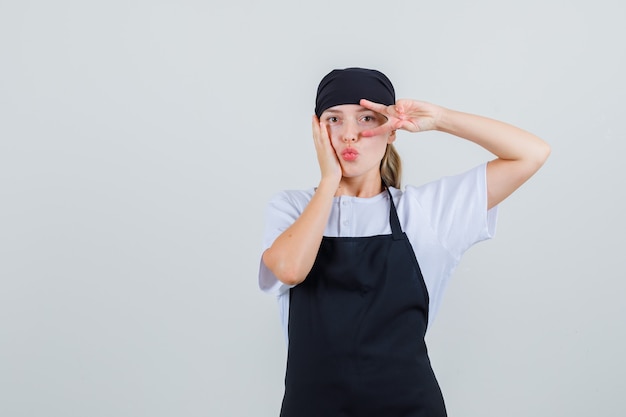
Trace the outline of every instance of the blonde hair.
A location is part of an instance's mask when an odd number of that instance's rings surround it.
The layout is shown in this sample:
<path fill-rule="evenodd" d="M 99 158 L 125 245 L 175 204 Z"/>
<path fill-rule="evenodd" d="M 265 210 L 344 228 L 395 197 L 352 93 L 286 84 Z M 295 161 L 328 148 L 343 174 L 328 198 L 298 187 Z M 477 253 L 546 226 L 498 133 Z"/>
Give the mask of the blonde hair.
<path fill-rule="evenodd" d="M 400 189 L 401 187 L 401 182 L 402 166 L 400 156 L 392 143 L 388 144 L 380 165 L 380 171 L 383 182 L 388 186 Z"/>

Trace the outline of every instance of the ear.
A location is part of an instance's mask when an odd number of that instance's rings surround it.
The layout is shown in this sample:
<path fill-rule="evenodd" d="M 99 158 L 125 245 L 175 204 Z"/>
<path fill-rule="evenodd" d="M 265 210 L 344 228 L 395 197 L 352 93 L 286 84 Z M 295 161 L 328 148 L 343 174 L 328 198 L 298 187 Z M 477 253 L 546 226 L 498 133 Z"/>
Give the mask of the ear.
<path fill-rule="evenodd" d="M 397 139 L 396 130 L 393 130 L 389 135 L 387 142 L 389 144 L 393 143 L 396 139 L 396 137 Z"/>

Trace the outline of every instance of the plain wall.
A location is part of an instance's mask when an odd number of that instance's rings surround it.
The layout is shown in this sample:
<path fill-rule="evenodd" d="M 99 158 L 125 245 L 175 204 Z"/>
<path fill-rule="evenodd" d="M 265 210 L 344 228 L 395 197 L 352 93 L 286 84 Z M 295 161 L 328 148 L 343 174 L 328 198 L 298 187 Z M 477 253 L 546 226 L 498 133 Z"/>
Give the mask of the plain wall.
<path fill-rule="evenodd" d="M 507 121 L 540 135 L 552 146 L 552 155 L 543 169 L 501 206 L 496 239 L 470 248 L 452 279 L 439 314 L 428 334 L 429 351 L 452 417 L 603 416 L 626 414 L 626 348 L 624 182 L 626 91 L 625 5 L 619 0 L 575 1 L 315 1 L 84 1 L 0 0 L 0 416 L 75 416 L 278 416 L 282 393 L 286 351 L 274 298 L 260 292 L 256 284 L 265 204 L 277 190 L 315 186 L 320 178 L 309 129 L 317 83 L 330 69 L 357 66 L 379 68 L 391 78 L 399 95 Z M 439 133 L 401 134 L 397 143 L 405 164 L 404 183 L 418 184 L 465 170 L 492 157 L 483 150 L 462 140 Z"/>

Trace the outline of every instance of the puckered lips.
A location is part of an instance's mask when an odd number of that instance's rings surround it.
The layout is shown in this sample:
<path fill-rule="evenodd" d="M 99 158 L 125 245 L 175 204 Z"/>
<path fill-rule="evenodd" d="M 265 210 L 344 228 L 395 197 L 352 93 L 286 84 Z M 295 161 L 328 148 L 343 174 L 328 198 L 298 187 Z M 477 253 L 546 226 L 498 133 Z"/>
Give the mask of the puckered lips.
<path fill-rule="evenodd" d="M 342 151 L 341 152 L 341 156 L 343 160 L 348 161 L 352 161 L 356 160 L 359 155 L 358 151 L 356 149 L 352 148 L 347 148 Z"/>

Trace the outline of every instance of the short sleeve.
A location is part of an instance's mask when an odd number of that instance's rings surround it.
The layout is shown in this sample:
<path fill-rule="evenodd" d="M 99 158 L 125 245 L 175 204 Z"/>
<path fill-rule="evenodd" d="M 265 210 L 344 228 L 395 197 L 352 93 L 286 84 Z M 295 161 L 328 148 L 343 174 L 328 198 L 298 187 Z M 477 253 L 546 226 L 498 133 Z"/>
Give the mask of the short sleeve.
<path fill-rule="evenodd" d="M 262 253 L 273 244 L 274 240 L 283 232 L 292 225 L 302 212 L 310 200 L 313 191 L 283 191 L 273 196 L 266 207 L 265 214 L 265 226 L 262 241 Z M 259 268 L 258 282 L 261 290 L 267 293 L 278 295 L 282 294 L 291 287 L 279 281 L 276 277 L 265 265 L 261 257 Z"/>
<path fill-rule="evenodd" d="M 497 212 L 497 206 L 487 211 L 487 197 L 486 164 L 482 164 L 464 173 L 454 176 L 444 177 L 439 180 L 418 187 L 406 186 L 406 197 L 413 199 L 421 206 L 422 212 L 426 214 L 429 223 L 440 242 L 453 257 L 458 260 L 467 249 L 476 243 L 491 238 L 495 235 Z"/>

